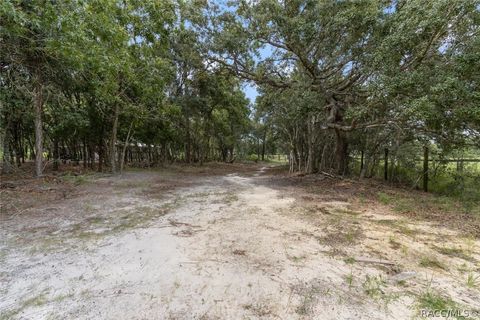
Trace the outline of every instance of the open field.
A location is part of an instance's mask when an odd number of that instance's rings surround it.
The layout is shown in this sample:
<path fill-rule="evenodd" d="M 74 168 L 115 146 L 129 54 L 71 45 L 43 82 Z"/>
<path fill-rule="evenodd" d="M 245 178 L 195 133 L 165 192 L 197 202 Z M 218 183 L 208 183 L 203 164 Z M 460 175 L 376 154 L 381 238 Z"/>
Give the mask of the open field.
<path fill-rule="evenodd" d="M 480 216 L 476 208 L 467 209 L 453 200 L 420 192 L 397 189 L 372 181 L 363 182 L 312 175 L 302 177 L 287 174 L 283 168 L 262 164 L 209 164 L 202 167 L 174 166 L 156 170 L 131 170 L 120 176 L 85 174 L 50 176 L 40 180 L 28 179 L 3 180 L 0 242 L 0 319 L 349 319 L 412 319 L 420 317 L 422 310 L 437 309 L 480 310 Z"/>

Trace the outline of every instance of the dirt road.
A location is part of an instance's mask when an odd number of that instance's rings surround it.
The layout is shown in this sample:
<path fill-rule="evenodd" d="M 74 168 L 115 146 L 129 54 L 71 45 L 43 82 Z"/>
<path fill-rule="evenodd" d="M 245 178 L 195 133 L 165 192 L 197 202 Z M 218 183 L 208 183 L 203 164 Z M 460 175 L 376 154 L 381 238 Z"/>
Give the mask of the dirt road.
<path fill-rule="evenodd" d="M 393 251 L 387 240 L 378 236 L 385 224 L 362 224 L 361 216 L 376 220 L 373 212 L 353 212 L 348 199 L 324 199 L 311 207 L 299 202 L 289 188 L 278 188 L 265 173 L 267 168 L 258 168 L 253 172 L 216 175 L 184 175 L 180 177 L 173 173 L 151 172 L 129 172 L 120 177 L 96 177 L 78 184 L 72 192 L 45 203 L 41 201 L 21 214 L 9 216 L 2 220 L 0 266 L 0 319 L 371 319 L 409 319 L 418 314 L 418 296 L 435 286 L 448 290 L 455 301 L 471 309 L 479 308 L 478 288 L 463 288 L 456 284 L 456 276 L 446 275 L 440 271 L 412 270 L 406 262 L 399 268 L 382 249 Z M 470 260 L 460 261 L 475 271 L 478 254 L 475 248 Z M 386 263 L 361 263 L 364 258 L 389 259 Z M 395 275 L 405 275 L 408 279 L 395 282 Z M 402 242 L 402 235 L 393 241 Z"/>

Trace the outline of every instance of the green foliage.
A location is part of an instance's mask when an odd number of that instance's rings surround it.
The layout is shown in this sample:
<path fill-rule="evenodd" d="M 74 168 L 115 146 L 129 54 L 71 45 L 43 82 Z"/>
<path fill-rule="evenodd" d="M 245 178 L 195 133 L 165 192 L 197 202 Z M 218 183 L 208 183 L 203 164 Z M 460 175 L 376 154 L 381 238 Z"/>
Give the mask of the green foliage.
<path fill-rule="evenodd" d="M 14 157 L 19 161 L 30 142 L 42 138 L 33 132 L 34 111 L 32 106 L 33 88 L 42 86 L 36 97 L 43 96 L 41 114 L 44 139 L 41 143 L 47 150 L 48 158 L 55 157 L 85 158 L 87 150 L 92 161 L 97 157 L 100 171 L 108 156 L 115 163 L 115 146 L 128 139 L 136 145 L 163 149 L 163 161 L 176 159 L 182 157 L 187 161 L 202 161 L 214 158 L 231 159 L 249 125 L 249 109 L 239 81 L 220 66 L 208 65 L 202 54 L 199 35 L 187 20 L 200 18 L 194 14 L 196 4 L 154 0 L 121 2 L 115 1 L 90 1 L 86 3 L 76 1 L 54 2 L 45 1 L 33 2 L 6 0 L 0 4 L 1 73 L 0 78 L 1 119 L 6 149 L 6 157 Z"/>
<path fill-rule="evenodd" d="M 444 149 L 479 143 L 479 114 L 478 75 L 474 61 L 478 61 L 479 42 L 476 36 L 480 14 L 477 1 L 454 2 L 445 0 L 428 3 L 421 1 L 397 2 L 328 2 L 301 0 L 282 3 L 267 0 L 253 2 L 238 0 L 227 2 L 228 9 L 214 4 L 206 5 L 207 19 L 196 26 L 204 33 L 213 61 L 221 63 L 243 78 L 254 81 L 260 86 L 261 96 L 257 99 L 258 127 L 268 124 L 280 138 L 284 152 L 292 154 L 295 168 L 309 172 L 335 169 L 341 174 L 347 173 L 344 164 L 349 153 L 367 151 L 366 171 L 374 171 L 378 156 L 385 147 L 397 147 L 409 142 L 434 143 Z M 264 139 L 253 131 L 257 142 Z"/>
<path fill-rule="evenodd" d="M 234 0 L 224 3 L 197 1 L 154 0 L 121 2 L 112 0 L 76 1 L 37 1 L 5 0 L 0 5 L 1 68 L 0 91 L 3 152 L 5 158 L 19 159 L 33 153 L 33 140 L 42 138 L 38 132 L 34 134 L 33 120 L 41 121 L 48 157 L 70 156 L 77 159 L 87 153 L 91 163 L 97 160 L 100 171 L 104 163 L 115 168 L 116 153 L 126 142 L 132 144 L 128 151 L 139 162 L 155 163 L 169 161 L 201 162 L 212 159 L 230 161 L 253 154 L 264 159 L 266 154 L 288 153 L 291 169 L 309 172 L 334 171 L 343 175 L 352 171 L 367 177 L 380 174 L 383 149 L 389 148 L 393 164 L 389 173 L 390 181 L 417 185 L 422 173 L 420 158 L 423 146 L 429 145 L 437 158 L 447 157 L 460 150 L 477 150 L 480 145 L 480 104 L 478 68 L 480 42 L 477 35 L 480 16 L 477 1 L 412 1 L 404 2 L 372 1 L 329 1 L 296 0 L 287 2 Z M 478 200 L 478 174 L 453 175 L 451 166 L 440 162 L 431 176 L 431 191 L 460 196 L 468 205 Z M 242 91 L 243 80 L 257 84 L 260 94 L 252 110 Z M 31 104 L 36 98 L 42 106 L 35 114 Z M 362 172 L 357 158 L 361 153 L 365 158 Z"/>

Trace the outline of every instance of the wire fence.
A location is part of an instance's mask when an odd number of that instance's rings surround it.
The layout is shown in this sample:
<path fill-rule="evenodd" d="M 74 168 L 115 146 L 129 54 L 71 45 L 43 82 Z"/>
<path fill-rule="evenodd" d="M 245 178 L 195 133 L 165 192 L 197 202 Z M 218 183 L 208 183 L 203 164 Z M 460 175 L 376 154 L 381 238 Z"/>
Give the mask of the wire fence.
<path fill-rule="evenodd" d="M 463 197 L 476 198 L 480 199 L 480 159 L 470 158 L 429 158 L 428 154 L 424 154 L 424 158 L 412 157 L 389 158 L 384 156 L 376 160 L 370 172 L 370 176 L 383 179 L 393 183 L 399 183 L 411 186 L 413 188 L 442 194 L 455 195 Z M 360 175 L 363 166 L 361 157 L 354 157 L 351 163 L 351 171 Z"/>

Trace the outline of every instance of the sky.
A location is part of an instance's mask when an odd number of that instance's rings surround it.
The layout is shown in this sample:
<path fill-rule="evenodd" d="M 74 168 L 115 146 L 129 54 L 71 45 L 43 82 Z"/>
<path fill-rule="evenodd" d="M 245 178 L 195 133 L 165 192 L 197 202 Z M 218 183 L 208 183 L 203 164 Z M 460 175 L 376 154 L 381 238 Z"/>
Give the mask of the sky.
<path fill-rule="evenodd" d="M 245 83 L 243 89 L 244 92 L 246 96 L 250 101 L 252 104 L 255 103 L 255 98 L 256 98 L 258 94 L 256 85 L 252 83 Z"/>
<path fill-rule="evenodd" d="M 257 86 L 252 82 L 245 82 L 244 85 L 243 90 L 246 96 L 250 101 L 252 104 L 255 103 L 255 100 L 258 95 Z M 273 49 L 270 45 L 265 45 L 264 47 L 259 49 L 259 57 L 254 57 L 255 61 L 258 62 L 272 55 L 274 50 Z"/>

